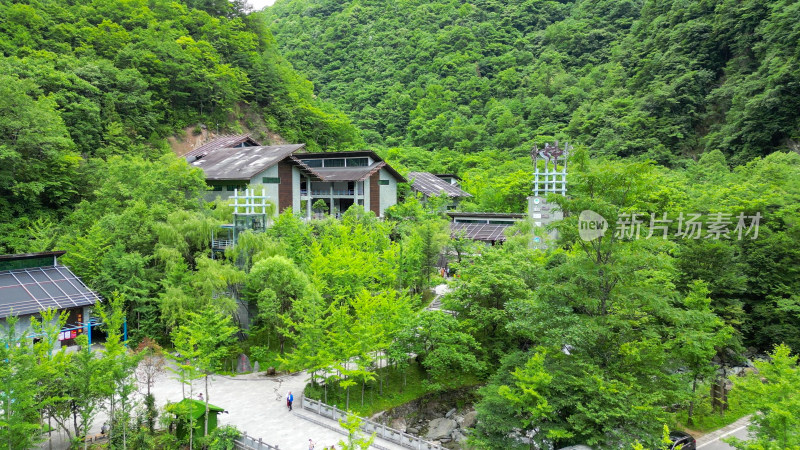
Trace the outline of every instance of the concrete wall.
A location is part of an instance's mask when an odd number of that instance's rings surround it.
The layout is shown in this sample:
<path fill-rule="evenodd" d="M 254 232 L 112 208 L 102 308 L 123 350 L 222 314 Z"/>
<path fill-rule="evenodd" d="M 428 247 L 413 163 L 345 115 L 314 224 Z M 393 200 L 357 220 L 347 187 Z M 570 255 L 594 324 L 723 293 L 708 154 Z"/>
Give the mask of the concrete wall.
<path fill-rule="evenodd" d="M 371 190 L 372 187 L 370 182 L 370 178 L 364 180 L 364 204 L 363 206 L 365 211 L 369 211 L 371 208 L 370 196 Z"/>
<path fill-rule="evenodd" d="M 33 334 L 33 330 L 31 328 L 31 318 L 35 316 L 38 320 L 42 320 L 39 314 L 34 314 L 30 315 L 19 316 L 15 328 L 15 333 L 18 339 L 25 332 L 29 337 Z M 5 336 L 7 332 L 8 322 L 6 318 L 2 318 L 0 321 L 0 335 Z M 92 307 L 90 306 L 81 307 L 82 316 L 86 321 L 89 316 L 89 313 Z M 56 318 L 49 323 L 57 325 L 58 319 L 57 315 Z M 60 348 L 62 343 L 58 340 L 56 343 L 56 348 Z M 67 324 L 67 328 L 73 328 L 75 324 Z M 70 343 L 73 341 L 71 340 L 63 342 L 66 343 Z"/>
<path fill-rule="evenodd" d="M 380 185 L 380 216 L 383 217 L 386 209 L 396 204 L 397 202 L 397 181 L 393 175 L 392 175 L 386 170 L 382 168 L 380 171 L 380 180 L 389 180 L 389 185 Z"/>
<path fill-rule="evenodd" d="M 26 333 L 30 334 L 33 332 L 29 329 L 30 323 L 31 315 L 28 315 L 19 317 L 15 327 L 15 333 L 18 338 L 22 333 Z M 6 336 L 8 327 L 8 321 L 4 318 L 0 320 L 0 335 Z"/>
<path fill-rule="evenodd" d="M 263 186 L 266 191 L 266 195 L 270 198 L 268 199 L 275 207 L 275 215 L 277 215 L 279 190 L 279 184 L 271 183 L 263 183 L 263 178 L 266 177 L 272 177 L 270 178 L 278 177 L 278 165 L 274 165 L 259 173 L 250 179 L 250 184 L 254 186 Z M 258 190 L 260 195 L 260 187 Z M 232 196 L 232 193 L 228 194 Z"/>
<path fill-rule="evenodd" d="M 557 209 L 558 205 L 547 202 L 546 198 L 542 196 L 533 196 L 528 198 L 528 215 L 529 219 L 534 226 L 539 227 L 544 227 L 553 222 L 558 221 L 563 219 L 563 212 Z M 544 238 L 549 238 L 554 240 L 558 238 L 558 230 L 552 230 L 545 236 L 539 236 L 540 240 Z M 547 248 L 546 244 L 538 242 L 534 245 L 538 248 Z"/>
<path fill-rule="evenodd" d="M 306 212 L 301 210 L 301 192 L 300 188 L 301 176 L 300 170 L 296 166 L 292 168 L 292 192 L 296 194 L 293 197 L 292 206 L 293 214 L 303 216 Z"/>

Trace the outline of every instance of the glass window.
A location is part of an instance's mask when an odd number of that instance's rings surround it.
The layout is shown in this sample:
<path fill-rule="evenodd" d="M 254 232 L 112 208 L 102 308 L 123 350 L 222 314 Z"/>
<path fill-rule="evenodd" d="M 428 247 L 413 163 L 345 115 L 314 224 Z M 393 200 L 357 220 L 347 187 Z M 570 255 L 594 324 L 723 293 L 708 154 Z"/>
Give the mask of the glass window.
<path fill-rule="evenodd" d="M 322 167 L 323 165 L 323 160 L 318 159 L 315 159 L 311 160 L 300 160 L 304 163 L 310 167 Z"/>
<path fill-rule="evenodd" d="M 262 183 L 267 184 L 280 184 L 280 178 L 278 177 L 263 177 L 262 179 Z"/>
<path fill-rule="evenodd" d="M 365 158 L 348 158 L 346 161 L 346 166 L 349 167 L 365 167 L 369 165 L 368 162 L 368 158 L 364 157 Z"/>
<path fill-rule="evenodd" d="M 212 191 L 221 191 L 223 190 L 223 186 L 221 185 L 212 185 L 210 186 Z"/>
<path fill-rule="evenodd" d="M 390 180 L 379 180 L 379 185 L 388 185 L 390 184 Z"/>
<path fill-rule="evenodd" d="M 324 160 L 324 167 L 345 167 L 345 159 L 341 158 L 337 158 L 335 159 L 328 159 Z"/>

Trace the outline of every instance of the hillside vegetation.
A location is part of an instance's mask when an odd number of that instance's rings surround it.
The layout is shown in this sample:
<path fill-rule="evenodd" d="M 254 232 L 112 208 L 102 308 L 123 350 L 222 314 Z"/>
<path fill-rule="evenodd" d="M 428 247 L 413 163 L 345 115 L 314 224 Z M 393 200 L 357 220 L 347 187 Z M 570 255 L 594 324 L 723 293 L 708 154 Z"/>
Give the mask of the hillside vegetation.
<path fill-rule="evenodd" d="M 392 391 L 422 395 L 478 383 L 477 424 L 469 439 L 474 449 L 558 448 L 579 443 L 604 448 L 658 448 L 663 424 L 697 423 L 710 415 L 709 385 L 720 382 L 719 363 L 740 364 L 754 353 L 772 351 L 772 360 L 730 393 L 735 412 L 757 410 L 758 446 L 788 448 L 798 444 L 797 357 L 800 345 L 800 159 L 798 153 L 798 3 L 787 1 L 603 1 L 349 2 L 288 0 L 263 13 L 246 14 L 240 3 L 223 0 L 117 0 L 0 2 L 0 253 L 67 250 L 60 259 L 104 299 L 94 310 L 106 333 L 105 352 L 55 350 L 61 327 L 50 312 L 29 331 L 41 337 L 34 343 L 0 326 L 0 406 L 4 411 L 0 440 L 15 449 L 38 446 L 45 421 L 68 435 L 76 449 L 106 410 L 112 447 L 196 449 L 210 442 L 155 431 L 156 401 L 149 394 L 140 405 L 131 395 L 136 386 L 149 386 L 136 365 L 176 352 L 174 376 L 185 383 L 184 397 L 196 397 L 191 382 L 227 370 L 242 352 L 267 367 L 311 373 L 311 391 L 325 400 L 366 411 L 374 394 L 392 402 Z M 530 147 L 557 139 L 573 141 L 567 197 L 551 196 L 565 216 L 547 249 L 531 249 L 532 238 L 548 234 L 526 222 L 510 227 L 504 245 L 489 246 L 451 235 L 442 199 L 401 198 L 382 219 L 356 205 L 342 215 L 306 221 L 285 210 L 264 233 L 240 233 L 234 248 L 211 253 L 211 234 L 232 219 L 232 206 L 201 200 L 208 188 L 203 173 L 169 151 L 166 136 L 203 132 L 207 130 L 236 131 L 257 128 L 318 150 L 375 148 L 397 168 L 459 173 L 472 198 L 460 205 L 471 210 L 523 212 L 531 187 Z M 425 310 L 424 293 L 444 280 L 438 275 L 439 255 L 448 255 L 456 275 L 439 311 Z M 578 218 L 587 209 L 608 220 L 607 234 L 590 242 L 580 238 Z"/>
<path fill-rule="evenodd" d="M 327 104 L 314 99 L 311 83 L 295 72 L 289 63 L 279 55 L 274 39 L 257 15 L 250 16 L 222 1 L 223 11 L 213 8 L 213 1 L 200 4 L 212 13 L 167 0 L 71 2 L 35 1 L 25 2 L 0 1 L 0 220 L 1 226 L 0 252 L 25 250 L 26 243 L 14 241 L 20 230 L 36 218 L 58 219 L 82 200 L 93 200 L 97 188 L 113 169 L 117 156 L 154 161 L 167 151 L 162 138 L 185 126 L 200 122 L 222 131 L 235 126 L 245 107 L 290 141 L 306 143 L 311 149 L 338 148 L 360 142 L 359 133 L 344 115 Z"/>
<path fill-rule="evenodd" d="M 390 146 L 411 146 L 438 151 L 449 149 L 464 153 L 497 148 L 507 157 L 525 155 L 534 143 L 565 137 L 588 146 L 598 154 L 625 156 L 642 155 L 672 166 L 708 150 L 720 150 L 736 165 L 778 150 L 797 150 L 800 137 L 800 31 L 796 25 L 800 4 L 792 0 L 702 0 L 689 2 L 673 0 L 549 0 L 399 1 L 281 0 L 264 15 L 285 55 L 314 82 L 320 97 L 331 101 L 348 113 L 370 142 Z"/>

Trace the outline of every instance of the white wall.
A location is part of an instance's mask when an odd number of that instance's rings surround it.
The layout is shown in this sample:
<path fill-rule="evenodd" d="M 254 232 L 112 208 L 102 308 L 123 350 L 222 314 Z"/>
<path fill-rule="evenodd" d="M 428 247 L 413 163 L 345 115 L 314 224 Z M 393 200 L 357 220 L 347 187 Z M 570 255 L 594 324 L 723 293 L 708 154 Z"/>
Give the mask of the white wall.
<path fill-rule="evenodd" d="M 299 168 L 293 165 L 292 170 L 292 191 L 293 195 L 292 202 L 292 209 L 294 214 L 297 215 L 303 216 L 306 212 L 301 210 L 301 195 L 300 191 L 301 175 Z"/>
<path fill-rule="evenodd" d="M 271 177 L 275 178 L 278 177 L 278 166 L 276 163 L 274 166 L 270 167 L 251 178 L 250 184 L 253 185 L 263 186 L 266 190 L 266 194 L 269 198 L 268 199 L 274 206 L 275 216 L 279 214 L 278 207 L 279 184 L 271 183 L 263 183 L 263 177 Z M 232 193 L 228 193 L 228 195 L 232 195 Z M 280 181 L 284 183 L 284 180 Z"/>
<path fill-rule="evenodd" d="M 396 204 L 397 202 L 397 179 L 385 169 L 380 169 L 380 180 L 390 180 L 388 185 L 379 185 L 380 189 L 380 216 L 383 217 L 386 209 Z"/>
<path fill-rule="evenodd" d="M 15 333 L 17 337 L 26 332 L 30 334 L 33 332 L 29 329 L 31 316 L 29 315 L 19 317 L 15 327 Z M 4 336 L 7 334 L 8 324 L 7 320 L 4 318 L 0 320 L 0 335 Z"/>

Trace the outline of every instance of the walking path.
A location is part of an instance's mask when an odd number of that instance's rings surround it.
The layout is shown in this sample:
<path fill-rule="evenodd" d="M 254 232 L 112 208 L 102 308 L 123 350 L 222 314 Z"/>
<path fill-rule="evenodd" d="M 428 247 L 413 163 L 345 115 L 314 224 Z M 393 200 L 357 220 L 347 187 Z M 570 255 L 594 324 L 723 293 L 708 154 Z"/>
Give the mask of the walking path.
<path fill-rule="evenodd" d="M 339 448 L 338 442 L 345 439 L 345 435 L 333 430 L 342 430 L 337 422 L 301 410 L 299 402 L 304 387 L 309 377 L 305 371 L 294 375 L 282 375 L 283 382 L 279 384 L 276 377 L 268 377 L 263 374 L 247 374 L 235 376 L 212 376 L 209 381 L 209 403 L 223 408 L 228 412 L 218 415 L 220 426 L 230 424 L 256 438 L 262 438 L 264 442 L 287 450 L 308 448 L 308 439 L 312 439 L 319 449 L 334 444 Z M 168 401 L 177 402 L 183 398 L 181 383 L 170 373 L 164 373 L 158 378 L 152 391 L 160 408 Z M 404 448 L 393 443 L 377 439 L 375 448 L 391 450 L 400 450 Z M 96 418 L 90 435 L 99 433 L 101 425 L 106 419 L 104 413 Z M 285 398 L 289 390 L 295 395 L 295 403 L 292 413 L 287 410 Z M 200 392 L 204 392 L 203 379 L 194 382 L 194 398 Z M 54 438 L 52 449 L 63 449 L 68 447 L 64 441 Z M 275 388 L 280 386 L 280 400 L 276 399 Z M 304 419 L 300 415 L 313 416 L 314 422 Z M 49 450 L 50 444 L 46 443 L 40 447 Z"/>
<path fill-rule="evenodd" d="M 748 415 L 727 426 L 704 435 L 696 440 L 697 449 L 702 448 L 706 450 L 722 450 L 732 449 L 734 448 L 719 439 L 730 437 L 735 437 L 746 440 L 748 436 L 747 428 L 749 424 L 750 416 Z"/>
<path fill-rule="evenodd" d="M 431 310 L 441 310 L 441 301 L 442 297 L 451 291 L 451 290 L 448 284 L 441 284 L 434 287 L 434 291 L 436 295 L 430 304 L 426 309 Z"/>

